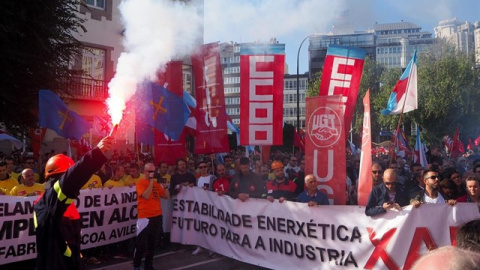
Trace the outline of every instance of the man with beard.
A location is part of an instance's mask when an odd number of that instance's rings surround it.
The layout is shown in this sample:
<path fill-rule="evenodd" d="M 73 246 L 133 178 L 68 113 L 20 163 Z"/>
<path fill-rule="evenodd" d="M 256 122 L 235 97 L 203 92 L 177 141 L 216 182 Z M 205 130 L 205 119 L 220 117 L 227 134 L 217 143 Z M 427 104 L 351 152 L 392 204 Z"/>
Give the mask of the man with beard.
<path fill-rule="evenodd" d="M 274 199 L 278 199 L 280 203 L 284 202 L 286 200 L 292 200 L 295 196 L 296 184 L 291 180 L 285 179 L 284 167 L 282 162 L 276 161 L 272 161 L 271 168 L 275 176 L 275 179 L 268 182 L 265 187 L 267 194 L 267 199 L 272 203 Z"/>
<path fill-rule="evenodd" d="M 230 184 L 229 188 L 228 195 L 243 202 L 247 201 L 250 197 L 255 198 L 261 198 L 262 194 L 264 190 L 264 186 L 260 175 L 256 174 L 249 169 L 250 163 L 249 158 L 245 157 L 241 157 L 239 161 L 239 165 L 240 169 L 238 173 L 234 175 Z"/>
<path fill-rule="evenodd" d="M 423 175 L 423 179 L 425 184 L 425 189 L 412 196 L 410 202 L 414 207 L 419 207 L 423 203 L 447 203 L 452 206 L 456 204 L 456 200 L 451 199 L 446 201 L 439 191 L 440 186 L 439 179 L 439 173 L 435 170 L 430 170 L 425 171 Z"/>
<path fill-rule="evenodd" d="M 372 187 L 382 184 L 383 180 L 383 170 L 380 164 L 378 163 L 373 163 L 372 166 Z"/>
<path fill-rule="evenodd" d="M 466 179 L 466 188 L 467 194 L 457 199 L 457 202 L 480 202 L 480 187 L 478 179 L 475 177 L 471 176 Z"/>
<path fill-rule="evenodd" d="M 187 162 L 183 159 L 178 159 L 176 163 L 177 165 L 177 173 L 175 174 L 171 177 L 171 181 L 169 189 L 170 193 L 171 196 L 175 196 L 181 191 L 182 187 L 184 187 L 188 186 L 192 187 L 196 184 L 196 180 L 195 176 L 187 171 Z"/>
<path fill-rule="evenodd" d="M 213 186 L 213 191 L 217 192 L 217 194 L 221 196 L 222 195 L 229 191 L 230 177 L 228 173 L 227 175 L 227 170 L 223 164 L 218 164 L 217 167 L 217 174 L 218 176 L 216 180 L 214 181 Z"/>

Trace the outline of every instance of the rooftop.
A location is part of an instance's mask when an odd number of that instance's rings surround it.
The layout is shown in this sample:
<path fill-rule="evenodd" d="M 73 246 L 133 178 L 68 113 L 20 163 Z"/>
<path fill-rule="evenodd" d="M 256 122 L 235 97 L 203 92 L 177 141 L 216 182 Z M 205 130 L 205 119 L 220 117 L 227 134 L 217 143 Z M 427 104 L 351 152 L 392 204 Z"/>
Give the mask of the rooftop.
<path fill-rule="evenodd" d="M 420 29 L 422 28 L 417 25 L 409 22 L 400 22 L 396 23 L 375 23 L 373 27 L 375 32 L 382 31 L 394 30 L 407 29 Z"/>

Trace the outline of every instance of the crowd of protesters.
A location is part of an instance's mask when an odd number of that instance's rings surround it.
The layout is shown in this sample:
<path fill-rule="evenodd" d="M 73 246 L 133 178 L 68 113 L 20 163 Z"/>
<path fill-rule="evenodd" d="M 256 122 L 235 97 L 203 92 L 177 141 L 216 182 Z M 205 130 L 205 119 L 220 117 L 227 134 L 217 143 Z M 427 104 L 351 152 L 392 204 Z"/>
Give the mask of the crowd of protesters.
<path fill-rule="evenodd" d="M 125 186 L 134 187 L 140 180 L 153 178 L 168 190 L 171 196 L 176 196 L 184 186 L 195 186 L 243 201 L 253 198 L 263 198 L 273 202 L 295 201 L 308 203 L 309 206 L 329 205 L 328 197 L 317 189 L 318 184 L 314 176 L 305 173 L 305 157 L 300 153 L 293 154 L 279 151 L 272 152 L 268 160 L 263 160 L 261 153 L 253 152 L 247 157 L 243 151 L 233 151 L 220 155 L 197 155 L 189 154 L 186 158 L 177 160 L 173 166 L 163 162 L 156 163 L 150 155 L 135 156 L 132 152 L 113 152 L 110 158 L 89 180 L 81 189 L 112 188 Z M 400 210 L 403 206 L 411 204 L 418 208 L 422 203 L 447 203 L 454 206 L 458 202 L 480 202 L 479 180 L 480 174 L 480 158 L 475 155 L 466 155 L 453 159 L 443 154 L 437 146 L 428 152 L 428 163 L 426 167 L 412 161 L 410 157 L 393 157 L 385 155 L 374 156 L 372 168 L 372 189 L 365 213 L 370 216 L 381 214 L 389 210 Z M 3 157 L 0 161 L 0 194 L 15 196 L 39 196 L 43 190 L 45 162 L 56 153 L 52 151 L 36 160 L 29 156 L 22 157 L 18 155 Z M 347 155 L 347 204 L 357 204 L 357 186 L 360 167 L 360 156 Z M 129 243 L 113 244 L 106 249 L 110 255 L 121 257 L 131 257 L 132 249 L 124 246 L 133 244 Z M 158 247 L 168 244 L 169 234 L 160 229 Z M 96 258 L 88 255 L 92 253 L 87 250 L 86 254 L 89 262 L 95 264 L 101 262 Z M 145 176 L 146 164 L 150 167 L 148 172 L 155 171 L 155 175 Z M 194 256 L 202 251 L 199 247 L 193 251 Z M 210 251 L 209 255 L 214 256 Z"/>
<path fill-rule="evenodd" d="M 442 153 L 438 147 L 433 147 L 428 154 L 428 165 L 424 167 L 417 163 L 413 163 L 410 159 L 406 159 L 399 157 L 393 160 L 387 157 L 375 158 L 372 167 L 372 184 L 373 188 L 366 209 L 366 214 L 370 216 L 381 214 L 390 209 L 398 209 L 406 205 L 411 204 L 416 207 L 420 207 L 422 203 L 446 203 L 450 205 L 454 205 L 458 202 L 480 202 L 480 157 L 471 152 L 456 158 L 452 158 Z"/>

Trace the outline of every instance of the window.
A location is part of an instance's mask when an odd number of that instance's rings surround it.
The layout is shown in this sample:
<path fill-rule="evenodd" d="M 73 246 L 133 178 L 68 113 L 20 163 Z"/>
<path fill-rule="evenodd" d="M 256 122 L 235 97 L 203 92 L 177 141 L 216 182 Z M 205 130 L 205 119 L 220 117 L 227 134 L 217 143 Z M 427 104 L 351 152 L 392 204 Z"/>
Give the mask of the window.
<path fill-rule="evenodd" d="M 101 9 L 105 9 L 105 0 L 86 0 L 87 5 L 90 6 Z"/>
<path fill-rule="evenodd" d="M 84 73 L 84 76 L 90 77 L 96 80 L 104 80 L 105 74 L 105 50 L 94 48 L 87 48 L 83 50 L 82 65 L 82 69 Z"/>
<path fill-rule="evenodd" d="M 191 78 L 192 78 L 191 68 L 187 69 L 184 68 L 182 71 L 183 79 L 183 89 L 187 91 L 189 93 L 191 93 L 192 86 L 192 82 Z"/>

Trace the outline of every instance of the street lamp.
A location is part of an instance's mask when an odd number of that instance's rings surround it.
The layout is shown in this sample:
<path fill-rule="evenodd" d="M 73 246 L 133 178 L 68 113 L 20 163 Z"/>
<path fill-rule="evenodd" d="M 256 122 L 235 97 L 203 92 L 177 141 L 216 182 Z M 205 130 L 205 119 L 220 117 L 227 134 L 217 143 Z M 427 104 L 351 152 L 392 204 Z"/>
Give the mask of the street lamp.
<path fill-rule="evenodd" d="M 297 134 L 300 134 L 300 105 L 299 98 L 300 100 L 299 87 L 299 56 L 301 48 L 303 44 L 308 38 L 312 36 L 311 34 L 303 39 L 299 47 L 297 55 L 297 68 L 296 72 L 297 80 L 296 88 L 297 92 Z"/>

